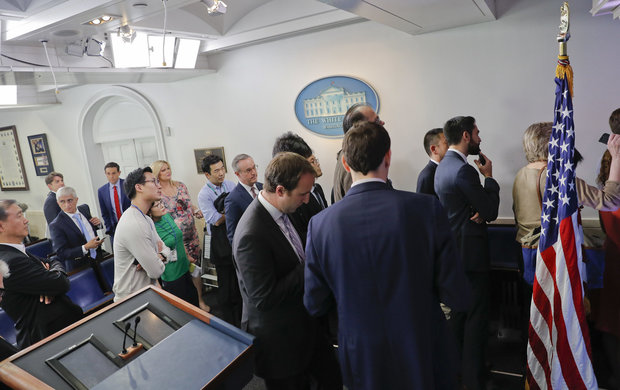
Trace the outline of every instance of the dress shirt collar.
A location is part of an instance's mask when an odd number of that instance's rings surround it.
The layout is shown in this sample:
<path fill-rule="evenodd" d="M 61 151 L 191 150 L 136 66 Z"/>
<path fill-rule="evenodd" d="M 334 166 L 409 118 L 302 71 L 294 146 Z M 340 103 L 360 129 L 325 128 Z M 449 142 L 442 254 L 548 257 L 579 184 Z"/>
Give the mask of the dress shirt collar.
<path fill-rule="evenodd" d="M 22 252 L 22 253 L 27 254 L 25 249 L 25 245 L 24 244 L 20 244 L 4 243 L 0 243 L 0 244 L 10 246 L 15 248 Z"/>
<path fill-rule="evenodd" d="M 458 154 L 466 163 L 467 161 L 467 156 L 461 152 L 455 149 L 448 149 L 448 151 L 451 151 Z"/>
<path fill-rule="evenodd" d="M 250 186 L 249 186 L 245 184 L 240 181 L 239 182 L 245 189 L 250 195 L 252 195 L 251 191 L 251 187 L 252 189 L 253 187 L 258 195 L 259 191 L 256 185 L 256 182 L 254 185 Z"/>
<path fill-rule="evenodd" d="M 432 159 L 429 160 L 435 164 L 435 165 L 439 165 L 439 162 L 436 161 Z"/>
<path fill-rule="evenodd" d="M 352 187 L 362 184 L 370 182 L 378 182 L 386 184 L 386 181 L 379 178 L 368 178 L 366 179 L 361 179 L 353 182 L 351 186 Z"/>
<path fill-rule="evenodd" d="M 283 213 L 265 199 L 262 194 L 262 191 L 260 191 L 258 197 L 259 202 L 261 203 L 276 222 L 280 219 Z"/>

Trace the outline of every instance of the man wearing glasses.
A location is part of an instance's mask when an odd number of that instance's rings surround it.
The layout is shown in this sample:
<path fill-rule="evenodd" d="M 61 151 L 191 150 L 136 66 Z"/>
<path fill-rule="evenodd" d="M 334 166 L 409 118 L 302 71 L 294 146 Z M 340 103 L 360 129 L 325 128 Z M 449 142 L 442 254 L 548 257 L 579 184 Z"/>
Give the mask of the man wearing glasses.
<path fill-rule="evenodd" d="M 27 253 L 22 242 L 28 234 L 28 221 L 15 200 L 0 200 L 0 257 L 8 266 L 9 270 L 2 271 L 5 292 L 2 299 L 1 306 L 14 322 L 17 333 L 17 344 L 21 350 L 77 321 L 82 318 L 82 310 L 65 295 L 70 286 L 69 280 L 62 265 L 59 261 L 46 261 Z"/>
<path fill-rule="evenodd" d="M 170 249 L 163 244 L 156 231 L 153 221 L 147 214 L 155 201 L 161 200 L 161 187 L 158 181 L 154 176 L 150 167 L 134 169 L 127 177 L 124 184 L 126 193 L 131 201 L 131 206 L 122 214 L 116 229 L 114 244 L 114 252 L 115 256 L 113 293 L 115 293 L 115 302 L 120 300 L 150 284 L 155 284 L 165 269 L 166 258 L 170 253 Z"/>
<path fill-rule="evenodd" d="M 257 197 L 259 192 L 263 187 L 262 183 L 257 182 L 258 175 L 257 168 L 252 157 L 246 154 L 239 154 L 233 158 L 232 164 L 235 174 L 239 180 L 238 185 L 230 192 L 225 201 L 225 209 L 227 233 L 228 238 L 231 244 L 239 220 L 250 203 Z"/>

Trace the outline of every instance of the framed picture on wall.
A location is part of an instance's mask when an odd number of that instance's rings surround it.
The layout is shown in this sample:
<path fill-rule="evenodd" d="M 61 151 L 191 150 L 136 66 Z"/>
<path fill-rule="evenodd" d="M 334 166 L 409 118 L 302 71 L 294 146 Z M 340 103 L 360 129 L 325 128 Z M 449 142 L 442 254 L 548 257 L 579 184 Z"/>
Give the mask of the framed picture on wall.
<path fill-rule="evenodd" d="M 24 167 L 16 129 L 15 125 L 0 128 L 0 190 L 5 191 L 25 191 L 29 189 L 26 173 Z"/>
<path fill-rule="evenodd" d="M 224 166 L 226 167 L 226 161 L 224 151 L 224 147 L 215 147 L 217 148 L 212 148 L 194 149 L 195 161 L 198 174 L 203 174 L 202 167 L 202 160 L 208 155 L 214 154 L 222 158 Z"/>
<path fill-rule="evenodd" d="M 28 136 L 29 144 L 37 176 L 44 176 L 53 171 L 53 166 L 50 152 L 47 140 L 46 134 L 40 134 L 36 135 Z"/>

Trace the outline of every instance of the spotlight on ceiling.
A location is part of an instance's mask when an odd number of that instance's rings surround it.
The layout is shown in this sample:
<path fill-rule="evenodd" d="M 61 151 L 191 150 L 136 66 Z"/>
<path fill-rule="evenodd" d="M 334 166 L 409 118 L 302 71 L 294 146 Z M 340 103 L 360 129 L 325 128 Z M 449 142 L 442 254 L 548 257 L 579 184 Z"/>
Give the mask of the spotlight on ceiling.
<path fill-rule="evenodd" d="M 85 53 L 89 56 L 102 56 L 105 48 L 105 42 L 100 41 L 91 37 L 86 40 L 85 49 Z"/>
<path fill-rule="evenodd" d="M 208 14 L 213 15 L 221 15 L 226 13 L 227 9 L 227 4 L 220 0 L 201 0 L 201 1 L 207 8 L 207 10 Z"/>
<path fill-rule="evenodd" d="M 85 23 L 85 24 L 96 25 L 100 25 L 111 21 L 116 18 L 113 17 L 115 16 L 107 15 L 103 15 L 99 17 L 91 20 Z"/>
<path fill-rule="evenodd" d="M 122 38 L 123 42 L 128 43 L 132 43 L 136 36 L 136 33 L 129 25 L 125 24 L 118 28 L 117 35 Z"/>

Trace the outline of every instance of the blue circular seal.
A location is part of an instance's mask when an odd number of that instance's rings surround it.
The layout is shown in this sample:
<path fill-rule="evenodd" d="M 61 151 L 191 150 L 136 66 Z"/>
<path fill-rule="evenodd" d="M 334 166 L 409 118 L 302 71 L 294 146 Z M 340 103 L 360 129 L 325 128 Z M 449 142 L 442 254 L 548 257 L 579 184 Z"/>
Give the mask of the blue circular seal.
<path fill-rule="evenodd" d="M 342 124 L 344 115 L 350 106 L 357 103 L 365 103 L 369 105 L 378 113 L 379 109 L 379 101 L 377 93 L 370 85 L 356 78 L 344 76 L 332 76 L 319 79 L 307 85 L 298 95 L 295 102 L 295 114 L 300 123 L 309 130 L 319 135 L 329 137 L 343 137 Z"/>

